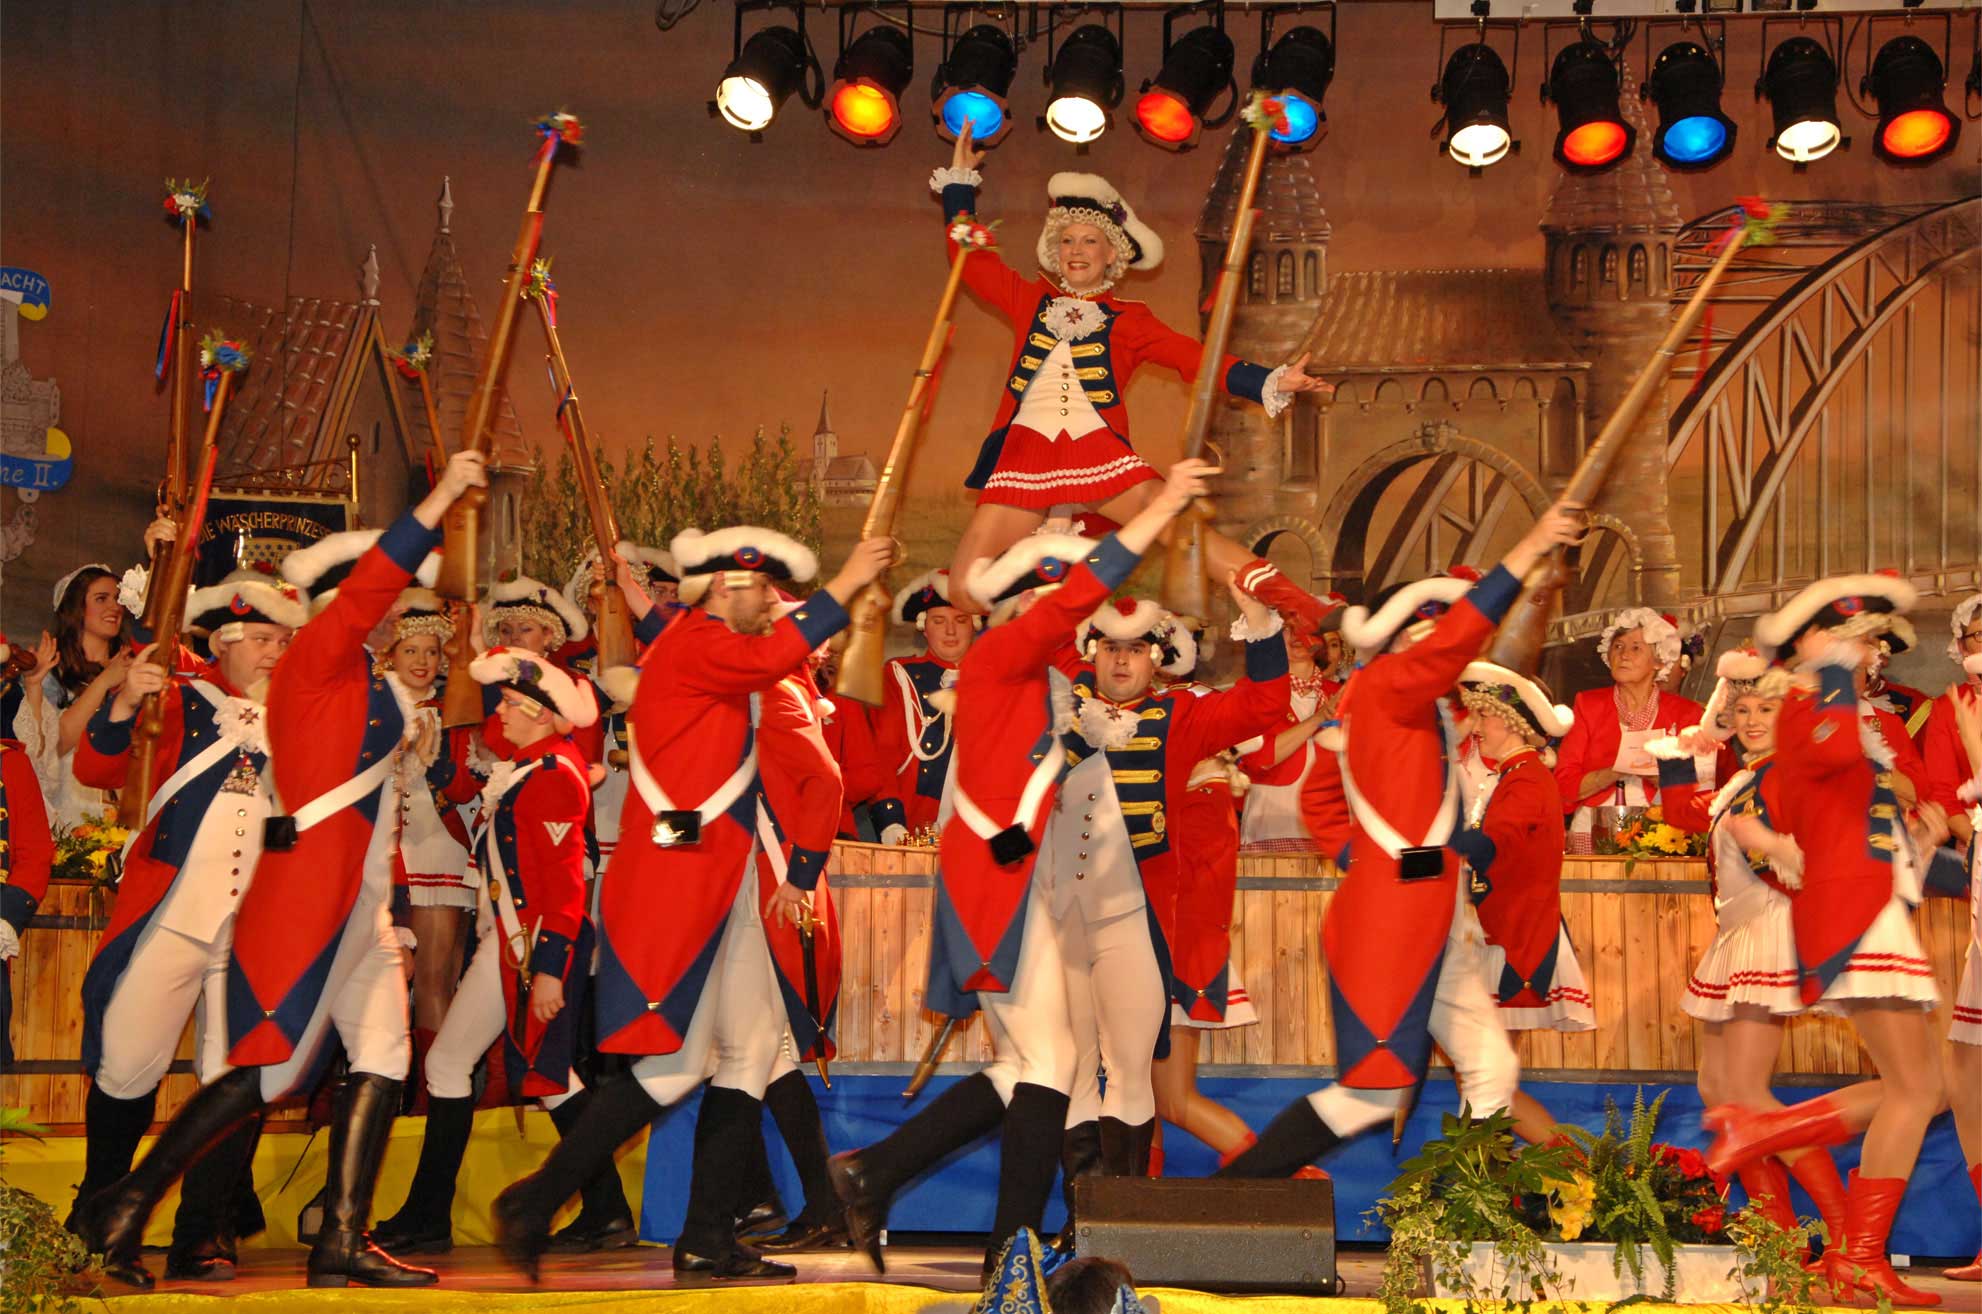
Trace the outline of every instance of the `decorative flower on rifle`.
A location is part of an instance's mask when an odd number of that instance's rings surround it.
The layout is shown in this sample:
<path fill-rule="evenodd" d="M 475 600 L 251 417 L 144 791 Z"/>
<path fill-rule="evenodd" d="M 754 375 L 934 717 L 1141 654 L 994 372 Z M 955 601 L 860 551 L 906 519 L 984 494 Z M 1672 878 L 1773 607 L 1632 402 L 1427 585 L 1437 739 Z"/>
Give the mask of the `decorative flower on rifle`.
<path fill-rule="evenodd" d="M 173 179 L 166 179 L 166 195 L 163 202 L 166 216 L 174 223 L 203 220 L 211 221 L 212 216 L 207 201 L 207 189 L 210 180 L 203 180 L 196 184 L 189 178 L 183 182 Z"/>
<path fill-rule="evenodd" d="M 203 369 L 209 371 L 240 372 L 247 367 L 251 354 L 247 348 L 237 341 L 225 338 L 216 330 L 210 333 L 202 340 L 200 358 Z"/>
<path fill-rule="evenodd" d="M 1244 120 L 1257 131 L 1270 133 L 1277 132 L 1285 136 L 1292 132 L 1286 116 L 1284 99 L 1256 93 L 1247 104 L 1243 112 Z"/>
<path fill-rule="evenodd" d="M 551 277 L 551 258 L 541 257 L 534 260 L 526 276 L 522 289 L 522 295 L 527 298 L 536 297 L 550 297 L 554 302 L 557 292 L 556 286 Z"/>
<path fill-rule="evenodd" d="M 434 341 L 433 333 L 429 331 L 417 339 L 409 341 L 401 350 L 387 352 L 398 371 L 409 380 L 416 380 L 428 371 L 432 360 Z"/>
<path fill-rule="evenodd" d="M 576 116 L 561 110 L 541 117 L 534 124 L 535 129 L 548 143 L 555 142 L 576 147 L 582 143 L 584 128 Z"/>
<path fill-rule="evenodd" d="M 950 240 L 959 246 L 974 250 L 984 250 L 996 246 L 995 228 L 996 220 L 990 226 L 977 222 L 973 216 L 965 213 L 959 215 L 951 224 L 948 234 Z"/>

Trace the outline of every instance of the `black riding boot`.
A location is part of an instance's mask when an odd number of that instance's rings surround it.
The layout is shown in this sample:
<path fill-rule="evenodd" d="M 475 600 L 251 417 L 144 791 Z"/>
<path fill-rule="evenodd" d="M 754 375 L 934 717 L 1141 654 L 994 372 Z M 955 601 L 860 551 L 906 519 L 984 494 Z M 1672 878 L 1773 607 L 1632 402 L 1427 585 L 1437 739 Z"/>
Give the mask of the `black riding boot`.
<path fill-rule="evenodd" d="M 472 1130 L 475 1101 L 472 1097 L 440 1098 L 429 1093 L 425 1131 L 415 1175 L 401 1209 L 372 1229 L 372 1240 L 387 1252 L 403 1254 L 443 1254 L 452 1250 L 451 1209 L 456 1185 Z"/>
<path fill-rule="evenodd" d="M 536 1281 L 540 1257 L 550 1244 L 549 1226 L 558 1209 L 600 1172 L 609 1168 L 619 1146 L 648 1126 L 663 1110 L 629 1073 L 622 1071 L 592 1088 L 585 1114 L 555 1146 L 536 1172 L 517 1181 L 498 1195 L 491 1209 L 497 1244 L 510 1262 Z"/>
<path fill-rule="evenodd" d="M 844 1248 L 849 1244 L 843 1208 L 832 1186 L 828 1166 L 829 1153 L 819 1108 L 808 1079 L 796 1069 L 777 1080 L 766 1091 L 765 1099 L 799 1174 L 806 1198 L 803 1210 L 783 1232 L 756 1243 L 766 1254 Z"/>
<path fill-rule="evenodd" d="M 603 1168 L 586 1181 L 581 1191 L 581 1209 L 578 1217 L 551 1237 L 549 1250 L 564 1253 L 590 1252 L 629 1247 L 638 1244 L 638 1230 L 614 1160 L 609 1159 Z M 589 1087 L 548 1111 L 561 1137 L 570 1135 L 590 1105 L 592 1091 Z"/>
<path fill-rule="evenodd" d="M 169 1280 L 232 1281 L 237 1263 L 234 1228 L 237 1200 L 244 1179 L 252 1182 L 251 1159 L 258 1140 L 259 1119 L 252 1117 L 239 1124 L 190 1166 L 184 1177 L 165 1273 Z"/>
<path fill-rule="evenodd" d="M 828 1165 L 832 1185 L 843 1206 L 852 1245 L 866 1255 L 878 1273 L 885 1271 L 879 1240 L 892 1196 L 911 1179 L 935 1165 L 942 1158 L 995 1130 L 1006 1115 L 1006 1108 L 989 1077 L 977 1072 L 954 1083 L 921 1112 L 881 1141 L 867 1147 L 833 1156 Z"/>
<path fill-rule="evenodd" d="M 760 1121 L 759 1133 L 745 1144 L 741 1158 L 730 1168 L 737 1180 L 737 1195 L 740 1205 L 735 1225 L 736 1240 L 752 1243 L 764 1236 L 773 1235 L 785 1226 L 789 1218 L 770 1171 L 768 1152 Z"/>
<path fill-rule="evenodd" d="M 1103 1174 L 1119 1176 L 1146 1176 L 1155 1129 L 1154 1119 L 1133 1126 L 1114 1118 L 1105 1116 L 1099 1120 L 1099 1133 Z"/>
<path fill-rule="evenodd" d="M 1061 1150 L 1062 1195 L 1066 1214 L 1066 1222 L 1055 1244 L 1060 1250 L 1070 1252 L 1073 1248 L 1076 1222 L 1075 1185 L 1080 1178 L 1103 1172 L 1103 1156 L 1100 1123 L 1089 1119 L 1066 1129 L 1063 1134 Z"/>
<path fill-rule="evenodd" d="M 993 1226 L 985 1262 L 988 1269 L 1006 1243 L 1022 1226 L 1038 1231 L 1059 1161 L 1069 1100 L 1065 1093 L 1031 1083 L 1018 1083 L 1003 1121 L 999 1186 Z"/>
<path fill-rule="evenodd" d="M 103 1254 L 105 1275 L 145 1291 L 155 1284 L 139 1258 L 143 1229 L 161 1197 L 209 1147 L 262 1107 L 260 1068 L 237 1068 L 201 1088 L 178 1113 L 132 1172 L 98 1192 L 79 1209 L 77 1234 L 91 1251 Z"/>
<path fill-rule="evenodd" d="M 307 1260 L 308 1286 L 342 1288 L 354 1283 L 371 1287 L 405 1287 L 431 1285 L 439 1280 L 435 1271 L 403 1264 L 371 1242 L 367 1230 L 377 1173 L 401 1098 L 402 1082 L 375 1074 L 352 1072 L 338 1093 L 330 1129 L 329 1164 L 322 1228 Z"/>
<path fill-rule="evenodd" d="M 139 1143 L 155 1117 L 157 1089 L 129 1100 L 109 1096 L 93 1083 L 87 1093 L 85 1110 L 86 1144 L 85 1171 L 65 1226 L 73 1233 L 79 1233 L 80 1220 L 91 1197 L 130 1173 Z"/>
<path fill-rule="evenodd" d="M 706 1085 L 697 1123 L 688 1202 L 681 1233 L 673 1252 L 673 1268 L 677 1278 L 787 1278 L 795 1276 L 796 1268 L 768 1260 L 735 1239 L 735 1224 L 748 1184 L 735 1169 L 747 1154 L 750 1141 L 762 1138 L 762 1102 L 737 1089 Z"/>
<path fill-rule="evenodd" d="M 1288 1178 L 1300 1169 L 1311 1164 L 1343 1141 L 1316 1114 L 1309 1100 L 1303 1096 L 1286 1107 L 1260 1135 L 1257 1142 L 1213 1175 L 1224 1177 L 1255 1178 Z"/>

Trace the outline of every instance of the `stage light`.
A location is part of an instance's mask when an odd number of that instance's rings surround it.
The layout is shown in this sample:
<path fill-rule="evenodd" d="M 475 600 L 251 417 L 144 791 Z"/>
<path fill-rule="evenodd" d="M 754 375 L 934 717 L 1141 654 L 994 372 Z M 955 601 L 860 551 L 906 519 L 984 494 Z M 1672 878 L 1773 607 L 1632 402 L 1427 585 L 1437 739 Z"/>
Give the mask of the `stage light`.
<path fill-rule="evenodd" d="M 834 81 L 827 98 L 827 121 L 835 132 L 860 146 L 880 146 L 892 139 L 902 125 L 898 102 L 912 75 L 912 47 L 907 35 L 893 26 L 872 26 L 843 48 L 834 70 Z"/>
<path fill-rule="evenodd" d="M 804 36 L 789 26 L 771 26 L 753 33 L 728 65 L 719 84 L 714 103 L 726 122 L 747 132 L 759 132 L 771 122 L 785 101 L 802 85 L 810 60 Z"/>
<path fill-rule="evenodd" d="M 1508 113 L 1510 78 L 1504 62 L 1492 48 L 1482 42 L 1461 47 L 1449 58 L 1440 83 L 1440 97 L 1446 109 L 1447 151 L 1455 161 L 1475 170 L 1500 161 L 1512 147 Z"/>
<path fill-rule="evenodd" d="M 1771 53 L 1764 72 L 1761 89 L 1772 105 L 1774 132 L 1772 143 L 1778 155 L 1797 164 L 1811 163 L 1831 153 L 1843 140 L 1835 106 L 1839 79 L 1837 66 L 1823 46 L 1809 37 L 1797 36 L 1784 41 Z"/>
<path fill-rule="evenodd" d="M 1560 128 L 1552 151 L 1557 162 L 1571 171 L 1589 173 L 1609 167 L 1628 154 L 1635 142 L 1635 129 L 1623 120 L 1619 105 L 1619 73 L 1606 47 L 1586 38 L 1565 47 L 1554 60 L 1546 92 L 1556 106 Z"/>
<path fill-rule="evenodd" d="M 1652 154 L 1668 167 L 1681 170 L 1702 169 L 1717 163 L 1731 153 L 1737 133 L 1736 125 L 1720 111 L 1722 76 L 1719 65 L 1707 50 L 1693 42 L 1678 42 L 1664 49 L 1653 64 L 1645 90 L 1657 109 L 1658 121 Z"/>
<path fill-rule="evenodd" d="M 974 144 L 982 149 L 995 145 L 1009 132 L 1012 122 L 1006 97 L 1015 74 L 1017 59 L 1012 39 L 997 27 L 986 24 L 972 27 L 958 36 L 931 83 L 931 106 L 939 137 L 954 142 L 969 123 Z"/>
<path fill-rule="evenodd" d="M 1284 129 L 1274 129 L 1273 140 L 1298 149 L 1310 149 L 1320 141 L 1327 118 L 1321 107 L 1335 70 L 1335 55 L 1329 38 L 1315 27 L 1301 26 L 1286 31 L 1255 64 L 1253 75 L 1254 86 L 1278 96 L 1283 102 Z"/>
<path fill-rule="evenodd" d="M 1049 98 L 1045 118 L 1046 125 L 1060 138 L 1076 145 L 1097 140 L 1109 127 L 1110 111 L 1119 103 L 1123 92 L 1122 56 L 1119 41 L 1104 25 L 1090 24 L 1077 29 L 1059 46 L 1048 73 Z"/>
<path fill-rule="evenodd" d="M 1232 40 L 1217 27 L 1199 27 L 1188 32 L 1168 46 L 1160 72 L 1145 87 L 1135 109 L 1137 131 L 1154 144 L 1177 152 L 1195 145 L 1205 124 L 1206 112 L 1222 90 L 1237 96 L 1232 78 L 1235 56 Z"/>
<path fill-rule="evenodd" d="M 1941 99 L 1946 75 L 1940 58 L 1927 43 L 1913 36 L 1900 36 L 1886 43 L 1877 53 L 1866 85 L 1878 105 L 1880 118 L 1875 150 L 1880 157 L 1892 163 L 1917 164 L 1936 159 L 1952 150 L 1960 126 Z"/>

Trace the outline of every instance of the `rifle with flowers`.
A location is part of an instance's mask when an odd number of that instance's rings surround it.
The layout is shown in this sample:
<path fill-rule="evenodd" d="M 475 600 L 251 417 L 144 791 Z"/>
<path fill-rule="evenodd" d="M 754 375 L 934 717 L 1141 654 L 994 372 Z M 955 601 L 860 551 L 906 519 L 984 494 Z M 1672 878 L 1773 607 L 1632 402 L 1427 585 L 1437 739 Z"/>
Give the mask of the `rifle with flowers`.
<path fill-rule="evenodd" d="M 160 333 L 154 375 L 170 389 L 170 400 L 166 475 L 158 493 L 159 514 L 177 520 L 186 510 L 189 474 L 195 463 L 191 449 L 191 406 L 195 378 L 192 291 L 196 236 L 201 223 L 212 220 L 207 198 L 208 180 L 194 183 L 190 178 L 165 180 L 164 214 L 182 232 L 181 277 L 173 292 Z M 143 625 L 155 633 L 165 600 L 160 589 L 147 589 Z M 161 544 L 149 565 L 149 579 L 159 579 L 169 549 Z"/>
<path fill-rule="evenodd" d="M 418 387 L 434 447 L 435 473 L 446 464 L 448 453 L 438 414 L 430 377 L 434 350 L 434 334 L 430 331 L 410 341 L 400 350 L 387 353 L 399 373 Z"/>
<path fill-rule="evenodd" d="M 525 281 L 542 239 L 544 197 L 561 145 L 579 146 L 584 131 L 577 117 L 561 111 L 541 117 L 533 127 L 542 141 L 534 157 L 535 175 L 476 386 L 470 398 L 464 424 L 461 449 L 487 453 L 497 396 L 507 371 L 511 337 Z M 472 488 L 452 505 L 444 518 L 442 562 L 435 592 L 465 609 L 477 601 L 479 572 L 480 512 L 486 501 L 486 491 Z M 478 724 L 483 718 L 480 687 L 465 675 L 475 655 L 469 625 L 457 625 L 447 645 L 448 666 L 455 676 L 447 682 L 442 711 L 444 729 Z"/>
<path fill-rule="evenodd" d="M 197 478 L 189 490 L 189 501 L 176 521 L 177 531 L 162 567 L 152 572 L 147 608 L 153 642 L 148 661 L 170 672 L 178 654 L 193 571 L 218 454 L 217 435 L 236 378 L 248 365 L 249 353 L 240 343 L 210 334 L 201 344 L 200 358 L 207 385 L 205 402 L 207 414 Z M 163 730 L 162 692 L 147 694 L 135 718 L 125 780 L 118 801 L 118 824 L 133 830 L 143 827 L 155 784 L 153 747 Z"/>
<path fill-rule="evenodd" d="M 992 249 L 996 243 L 993 228 L 963 213 L 950 222 L 949 237 L 957 249 L 893 440 L 863 523 L 861 539 L 892 536 L 917 444 L 918 434 L 934 399 L 936 372 L 953 334 L 952 319 L 966 260 L 975 252 Z M 884 574 L 860 593 L 850 605 L 849 635 L 836 682 L 836 690 L 853 699 L 877 708 L 883 702 L 886 625 L 891 599 Z"/>
<path fill-rule="evenodd" d="M 610 563 L 621 533 L 584 421 L 558 331 L 556 287 L 550 276 L 550 259 L 534 260 L 522 294 L 536 307 L 546 338 L 551 387 L 557 398 L 556 418 L 572 452 L 579 487 L 585 502 L 600 563 Z M 628 604 L 619 589 L 611 584 L 608 569 L 608 583 L 593 594 L 597 651 L 596 672 L 632 665 L 638 656 Z"/>

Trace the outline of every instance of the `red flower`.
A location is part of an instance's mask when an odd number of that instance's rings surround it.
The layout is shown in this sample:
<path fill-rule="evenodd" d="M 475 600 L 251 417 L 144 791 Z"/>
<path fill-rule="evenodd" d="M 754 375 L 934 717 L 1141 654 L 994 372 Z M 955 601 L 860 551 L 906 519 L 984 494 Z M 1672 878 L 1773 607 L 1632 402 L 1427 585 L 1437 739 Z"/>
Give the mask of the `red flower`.
<path fill-rule="evenodd" d="M 1770 203 L 1764 198 L 1757 196 L 1743 196 L 1735 199 L 1747 217 L 1757 219 L 1767 219 L 1771 213 Z"/>
<path fill-rule="evenodd" d="M 1689 1148 L 1678 1148 L 1672 1161 L 1681 1173 L 1690 1178 L 1700 1178 L 1708 1175 L 1707 1163 L 1699 1152 Z"/>
<path fill-rule="evenodd" d="M 1691 1222 L 1706 1233 L 1717 1233 L 1722 1230 L 1724 1222 L 1724 1208 L 1717 1204 L 1703 1208 L 1691 1215 Z"/>

